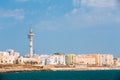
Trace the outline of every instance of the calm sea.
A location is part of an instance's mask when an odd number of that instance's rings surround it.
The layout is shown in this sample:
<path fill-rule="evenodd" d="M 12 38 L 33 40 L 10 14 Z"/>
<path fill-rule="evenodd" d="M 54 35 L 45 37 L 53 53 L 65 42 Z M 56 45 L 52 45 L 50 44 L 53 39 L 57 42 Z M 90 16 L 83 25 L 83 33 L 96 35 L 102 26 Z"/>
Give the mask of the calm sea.
<path fill-rule="evenodd" d="M 24 72 L 8 73 L 4 73 L 0 74 L 0 80 L 120 80 L 120 70 L 104 70 L 100 71 L 99 70 L 95 71 L 50 71 L 34 72 Z"/>

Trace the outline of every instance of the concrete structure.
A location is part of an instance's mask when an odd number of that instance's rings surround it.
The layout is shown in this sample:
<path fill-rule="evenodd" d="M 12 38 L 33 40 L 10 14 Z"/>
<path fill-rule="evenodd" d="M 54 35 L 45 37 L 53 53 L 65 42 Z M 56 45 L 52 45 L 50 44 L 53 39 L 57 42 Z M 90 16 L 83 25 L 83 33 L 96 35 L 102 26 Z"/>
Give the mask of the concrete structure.
<path fill-rule="evenodd" d="M 28 36 L 29 40 L 30 44 L 29 42 L 29 48 L 30 46 L 29 51 L 29 55 L 26 55 L 22 57 L 18 58 L 18 64 L 22 64 L 31 65 L 37 65 L 35 64 L 39 65 L 41 60 L 40 61 L 40 56 L 36 54 L 33 54 L 33 35 L 34 35 L 32 31 L 32 29 L 30 29 Z"/>
<path fill-rule="evenodd" d="M 22 57 L 18 58 L 18 64 L 27 65 L 37 65 L 35 64 L 39 65 L 40 63 L 40 56 L 39 55 L 35 55 L 34 53 L 33 57 L 27 58 L 29 57 Z"/>
<path fill-rule="evenodd" d="M 66 65 L 65 58 L 65 54 L 57 54 L 57 64 L 60 65 Z"/>
<path fill-rule="evenodd" d="M 120 58 L 114 58 L 114 66 L 120 66 Z"/>
<path fill-rule="evenodd" d="M 32 31 L 32 29 L 30 29 L 28 36 L 30 42 L 29 45 L 30 49 L 29 50 L 29 57 L 32 57 L 33 55 L 33 35 L 34 35 Z"/>
<path fill-rule="evenodd" d="M 51 55 L 47 58 L 46 63 L 46 65 L 57 65 L 57 56 L 55 55 Z"/>
<path fill-rule="evenodd" d="M 84 54 L 82 55 L 76 55 L 76 65 L 81 65 L 94 66 L 112 66 L 114 64 L 113 57 L 114 59 L 113 55 L 109 54 Z"/>
<path fill-rule="evenodd" d="M 48 55 L 40 55 L 40 63 L 42 66 L 47 65 L 47 58 L 50 56 Z"/>
<path fill-rule="evenodd" d="M 66 65 L 65 60 L 65 55 L 63 54 L 53 54 L 55 55 L 50 55 L 47 59 L 47 64 L 45 65 Z"/>
<path fill-rule="evenodd" d="M 4 52 L 2 50 L 0 53 L 0 64 L 17 64 L 17 58 L 19 57 L 19 53 L 14 51 L 15 50 L 10 49 Z"/>
<path fill-rule="evenodd" d="M 82 66 L 95 66 L 96 64 L 96 60 L 95 56 L 94 56 L 91 54 L 84 54 L 80 55 L 76 55 L 76 59 L 75 62 L 76 60 L 75 65 Z"/>
<path fill-rule="evenodd" d="M 112 66 L 114 63 L 113 59 L 114 59 L 113 55 L 111 54 L 98 54 L 99 58 L 98 56 L 98 66 Z"/>
<path fill-rule="evenodd" d="M 66 65 L 70 66 L 74 66 L 75 64 L 75 54 L 68 54 L 68 56 L 67 54 L 65 58 L 66 64 Z"/>

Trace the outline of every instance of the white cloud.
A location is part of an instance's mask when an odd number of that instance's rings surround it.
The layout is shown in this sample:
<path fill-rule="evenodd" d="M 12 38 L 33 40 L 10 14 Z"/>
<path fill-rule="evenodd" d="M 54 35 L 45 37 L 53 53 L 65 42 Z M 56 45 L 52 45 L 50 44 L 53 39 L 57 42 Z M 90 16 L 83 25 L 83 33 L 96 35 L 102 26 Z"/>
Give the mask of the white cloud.
<path fill-rule="evenodd" d="M 120 21 L 120 19 L 117 17 L 120 17 L 120 13 L 118 4 L 119 4 L 117 0 L 73 0 L 73 7 L 74 7 L 72 11 L 70 12 L 72 13 L 68 13 L 66 14 L 68 19 L 69 23 L 74 25 L 80 27 L 81 25 L 85 27 L 86 26 L 96 26 L 108 24 L 108 25 L 114 23 L 112 24 L 119 23 Z"/>
<path fill-rule="evenodd" d="M 79 11 L 79 9 L 74 8 L 71 13 L 74 14 L 78 13 Z"/>
<path fill-rule="evenodd" d="M 95 9 L 89 12 L 86 12 L 82 9 L 72 9 L 74 10 L 70 12 L 72 13 L 67 13 L 67 14 L 61 17 L 57 17 L 53 19 L 46 20 L 38 22 L 36 25 L 37 30 L 78 30 L 82 28 L 98 27 L 106 27 L 111 26 L 116 27 L 113 25 L 118 24 L 120 23 L 120 12 L 116 10 L 112 9 L 113 10 L 108 9 L 110 10 L 102 9 Z"/>
<path fill-rule="evenodd" d="M 113 9 L 113 10 L 100 9 L 96 9 L 89 11 L 91 12 L 85 12 L 81 10 L 83 9 L 78 9 L 76 13 L 74 14 L 73 15 L 74 9 L 72 13 L 67 14 L 66 18 L 68 23 L 70 24 L 68 25 L 72 27 L 70 28 L 74 28 L 89 27 L 101 27 L 99 26 L 104 27 L 106 26 L 104 25 L 109 25 L 109 24 L 113 25 L 117 23 L 120 23 L 120 18 L 119 20 L 120 14 L 120 12 Z"/>
<path fill-rule="evenodd" d="M 14 18 L 20 20 L 24 19 L 24 11 L 21 9 L 8 10 L 4 9 L 0 9 L 0 17 L 7 18 Z"/>
<path fill-rule="evenodd" d="M 114 0 L 108 0 L 110 1 L 106 0 L 73 0 L 73 4 L 74 6 L 72 10 L 70 11 L 72 12 L 68 12 L 64 15 L 59 17 L 55 17 L 55 18 L 51 20 L 51 19 L 38 22 L 36 25 L 37 28 L 42 30 L 43 29 L 52 30 L 67 29 L 74 30 L 72 29 L 78 30 L 82 28 L 93 27 L 102 27 L 113 26 L 113 28 L 115 24 L 119 24 L 120 22 L 120 14 L 119 7 L 118 9 Z M 86 6 L 88 7 L 83 7 Z"/>
<path fill-rule="evenodd" d="M 73 0 L 73 4 L 75 7 L 80 5 L 83 6 L 96 7 L 116 7 L 117 5 L 117 0 Z"/>
<path fill-rule="evenodd" d="M 81 0 L 73 0 L 73 6 L 75 7 L 79 7 L 81 4 Z"/>

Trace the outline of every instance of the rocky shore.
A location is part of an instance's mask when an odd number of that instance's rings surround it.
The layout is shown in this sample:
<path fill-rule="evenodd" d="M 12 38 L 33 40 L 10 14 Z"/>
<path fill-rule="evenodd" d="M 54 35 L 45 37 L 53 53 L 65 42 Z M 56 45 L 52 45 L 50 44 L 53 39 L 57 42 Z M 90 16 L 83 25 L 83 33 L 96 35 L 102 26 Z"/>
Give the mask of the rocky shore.
<path fill-rule="evenodd" d="M 6 73 L 11 72 L 21 72 L 36 71 L 66 71 L 64 70 L 71 71 L 69 70 L 73 71 L 86 70 L 120 70 L 120 67 L 94 67 L 80 66 L 71 66 L 73 67 L 69 66 L 37 66 L 23 65 L 0 65 L 0 73 L 4 73 L 8 72 Z"/>
<path fill-rule="evenodd" d="M 11 72 L 20 72 L 33 71 L 38 71 L 42 70 L 42 67 L 41 66 L 37 66 L 23 65 L 0 65 L 0 73 Z"/>

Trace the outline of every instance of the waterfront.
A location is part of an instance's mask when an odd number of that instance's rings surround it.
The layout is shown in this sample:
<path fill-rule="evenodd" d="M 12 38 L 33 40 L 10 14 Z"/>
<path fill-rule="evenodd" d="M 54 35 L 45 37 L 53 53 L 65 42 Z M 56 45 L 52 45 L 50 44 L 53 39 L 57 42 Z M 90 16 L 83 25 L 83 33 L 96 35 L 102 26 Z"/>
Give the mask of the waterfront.
<path fill-rule="evenodd" d="M 97 67 L 92 66 L 94 67 L 90 66 L 53 66 L 51 65 L 47 66 L 49 65 L 45 66 L 38 66 L 24 65 L 14 65 L 10 64 L 12 65 L 8 64 L 10 65 L 0 65 L 0 73 L 16 72 L 24 72 L 39 71 L 81 71 L 85 70 L 83 71 L 90 70 L 120 70 L 120 67 L 115 67 L 117 66 L 112 67 L 114 66 L 109 66 L 109 67 L 107 66 L 105 67 L 106 66 L 102 67 L 98 66 L 100 67 L 95 66 Z"/>
<path fill-rule="evenodd" d="M 88 71 L 45 71 L 29 72 L 22 72 L 8 73 L 4 73 L 0 74 L 0 78 L 1 78 L 0 80 L 120 80 L 120 70 L 97 70 L 91 71 L 92 70 Z"/>

